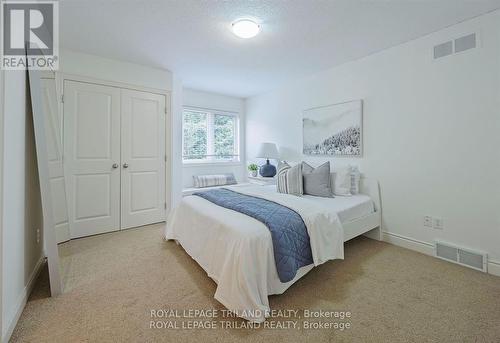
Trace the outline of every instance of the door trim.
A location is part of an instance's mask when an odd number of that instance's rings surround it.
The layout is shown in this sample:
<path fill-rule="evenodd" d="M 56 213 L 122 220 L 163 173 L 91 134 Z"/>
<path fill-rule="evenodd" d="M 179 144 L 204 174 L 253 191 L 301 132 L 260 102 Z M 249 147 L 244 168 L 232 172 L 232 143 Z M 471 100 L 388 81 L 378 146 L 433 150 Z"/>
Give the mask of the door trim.
<path fill-rule="evenodd" d="M 130 84 L 121 82 L 106 80 L 79 75 L 61 72 L 56 72 L 56 77 L 58 76 L 62 80 L 75 81 L 95 84 L 128 89 L 164 95 L 172 93 L 170 90 L 164 89 L 160 89 Z"/>
<path fill-rule="evenodd" d="M 121 82 L 107 80 L 69 73 L 55 71 L 56 85 L 56 93 L 58 98 L 58 102 L 62 120 L 61 127 L 64 131 L 64 104 L 62 101 L 64 86 L 64 81 L 73 81 L 93 84 L 113 87 L 122 89 L 126 89 L 152 93 L 165 96 L 165 145 L 166 162 L 165 169 L 165 188 L 166 210 L 166 214 L 170 213 L 172 206 L 172 164 L 173 148 L 171 140 L 173 136 L 172 127 L 173 122 L 172 113 L 172 90 L 155 88 L 142 86 Z M 63 154 L 63 165 L 65 175 L 67 175 L 67 166 L 64 162 L 66 157 Z M 65 177 L 66 185 L 66 189 L 68 189 L 68 178 Z M 61 137 L 64 137 L 64 132 L 61 132 Z M 64 151 L 64 142 L 61 150 Z M 70 226 L 69 233 L 73 229 Z"/>

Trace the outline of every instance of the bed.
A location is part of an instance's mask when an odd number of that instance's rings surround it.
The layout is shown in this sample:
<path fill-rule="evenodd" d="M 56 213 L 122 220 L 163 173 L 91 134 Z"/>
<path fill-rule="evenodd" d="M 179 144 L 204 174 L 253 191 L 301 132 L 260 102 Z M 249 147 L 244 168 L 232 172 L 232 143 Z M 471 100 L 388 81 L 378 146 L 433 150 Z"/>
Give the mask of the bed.
<path fill-rule="evenodd" d="M 230 186 L 226 188 L 242 194 L 269 200 L 290 208 L 302 217 L 309 233 L 314 262 L 299 269 L 293 279 L 287 282 L 280 281 L 273 253 L 273 246 L 270 231 L 262 222 L 244 214 L 215 204 L 199 196 L 191 195 L 184 197 L 180 204 L 170 213 L 165 230 L 165 239 L 175 240 L 207 273 L 217 284 L 215 299 L 238 316 L 254 322 L 262 322 L 269 314 L 270 309 L 268 299 L 268 295 L 281 294 L 314 267 L 333 259 L 343 259 L 343 242 L 363 234 L 375 239 L 381 240 L 381 211 L 378 181 L 363 177 L 360 181 L 360 194 L 348 197 L 323 198 L 305 195 L 301 197 L 278 193 L 275 186 L 240 185 Z"/>

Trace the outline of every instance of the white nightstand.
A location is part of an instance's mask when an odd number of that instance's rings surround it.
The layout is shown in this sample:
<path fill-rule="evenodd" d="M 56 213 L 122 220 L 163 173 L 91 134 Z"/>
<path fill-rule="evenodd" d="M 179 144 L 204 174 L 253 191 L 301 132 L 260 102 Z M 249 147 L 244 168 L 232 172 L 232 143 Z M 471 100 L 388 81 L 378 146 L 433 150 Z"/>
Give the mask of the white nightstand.
<path fill-rule="evenodd" d="M 276 185 L 276 178 L 274 177 L 263 177 L 257 176 L 259 177 L 248 176 L 248 182 L 253 183 L 251 184 L 266 185 Z"/>

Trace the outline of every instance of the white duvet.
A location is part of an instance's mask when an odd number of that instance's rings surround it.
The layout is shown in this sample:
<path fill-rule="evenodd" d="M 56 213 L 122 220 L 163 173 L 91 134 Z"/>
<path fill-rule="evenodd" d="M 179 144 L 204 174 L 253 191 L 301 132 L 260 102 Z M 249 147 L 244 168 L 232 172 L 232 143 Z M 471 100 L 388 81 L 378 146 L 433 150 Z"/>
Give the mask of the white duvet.
<path fill-rule="evenodd" d="M 280 282 L 275 265 L 271 235 L 267 227 L 259 221 L 244 214 L 218 206 L 198 196 L 189 196 L 184 198 L 178 207 L 174 209 L 168 218 L 164 238 L 178 241 L 190 256 L 197 261 L 200 265 L 217 284 L 215 299 L 242 318 L 258 322 L 264 321 L 270 309 L 267 295 L 281 294 L 297 280 L 314 267 L 332 259 L 343 259 L 343 229 L 337 213 L 307 198 L 277 193 L 275 188 L 249 185 L 226 187 L 241 193 L 273 201 L 296 211 L 303 219 L 309 234 L 314 264 L 301 268 L 294 279 L 286 283 Z"/>

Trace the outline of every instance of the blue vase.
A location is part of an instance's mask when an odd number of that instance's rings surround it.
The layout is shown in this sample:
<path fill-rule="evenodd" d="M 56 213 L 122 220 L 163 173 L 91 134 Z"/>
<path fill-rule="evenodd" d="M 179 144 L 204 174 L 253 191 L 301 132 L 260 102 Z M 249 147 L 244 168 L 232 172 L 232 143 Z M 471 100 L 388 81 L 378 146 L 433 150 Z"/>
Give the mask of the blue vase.
<path fill-rule="evenodd" d="M 276 174 L 276 168 L 274 165 L 270 164 L 269 159 L 267 159 L 265 164 L 260 167 L 260 175 L 263 177 L 274 177 Z"/>

